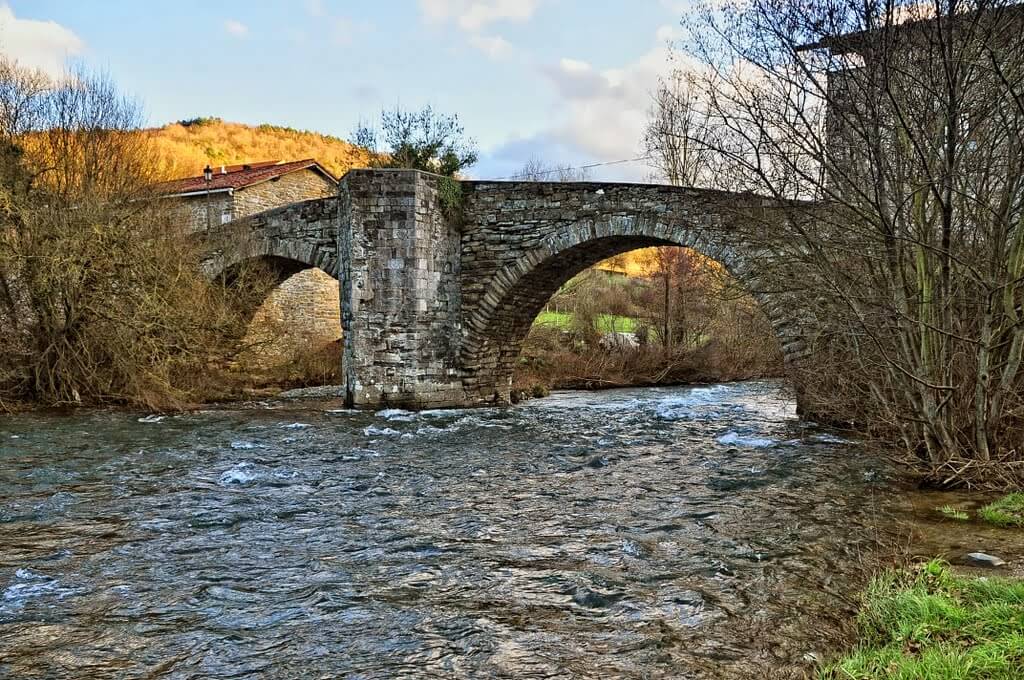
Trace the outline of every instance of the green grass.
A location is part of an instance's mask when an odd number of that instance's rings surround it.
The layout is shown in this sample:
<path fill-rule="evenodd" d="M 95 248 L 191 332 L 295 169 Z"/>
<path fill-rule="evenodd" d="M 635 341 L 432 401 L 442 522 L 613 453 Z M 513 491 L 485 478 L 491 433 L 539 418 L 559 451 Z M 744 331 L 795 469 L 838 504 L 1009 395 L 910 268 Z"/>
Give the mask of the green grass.
<path fill-rule="evenodd" d="M 598 331 L 603 332 L 633 332 L 637 324 L 636 319 L 630 317 L 602 314 L 597 317 Z M 563 312 L 543 311 L 536 318 L 533 324 L 541 324 L 554 326 L 565 329 L 572 327 L 572 314 Z"/>
<path fill-rule="evenodd" d="M 1007 495 L 981 508 L 978 515 L 985 521 L 996 526 L 1007 527 L 1024 527 L 1024 493 L 1017 492 Z"/>
<path fill-rule="evenodd" d="M 1000 578 L 980 578 L 954 575 L 945 563 L 935 560 L 910 571 L 888 572 L 873 580 L 867 591 L 858 620 L 860 643 L 855 651 L 822 669 L 819 677 L 823 680 L 1010 680 L 1024 678 L 1024 581 Z"/>
<path fill-rule="evenodd" d="M 568 313 L 547 311 L 543 311 L 534 319 L 534 324 L 538 324 L 555 326 L 561 328 L 567 328 L 571 326 L 572 319 L 572 315 Z"/>
<path fill-rule="evenodd" d="M 969 514 L 965 511 L 959 509 L 949 505 L 945 505 L 936 509 L 936 511 L 948 518 L 961 521 L 966 521 L 970 519 Z"/>

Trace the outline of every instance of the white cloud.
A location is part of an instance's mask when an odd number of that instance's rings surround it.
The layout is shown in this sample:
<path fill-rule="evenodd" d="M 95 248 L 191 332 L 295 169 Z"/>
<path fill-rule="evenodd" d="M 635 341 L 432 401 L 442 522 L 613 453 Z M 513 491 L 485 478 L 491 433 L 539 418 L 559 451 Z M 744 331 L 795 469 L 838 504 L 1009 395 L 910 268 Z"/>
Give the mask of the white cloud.
<path fill-rule="evenodd" d="M 539 0 L 419 0 L 420 9 L 427 20 L 434 23 L 453 21 L 464 31 L 475 33 L 484 29 L 490 24 L 502 21 L 524 22 L 530 19 L 536 10 Z"/>
<path fill-rule="evenodd" d="M 654 44 L 649 51 L 621 67 L 599 70 L 587 62 L 571 58 L 563 58 L 556 63 L 542 66 L 540 70 L 553 87 L 557 98 L 553 124 L 528 139 L 513 139 L 493 152 L 493 156 L 511 161 L 511 155 L 518 150 L 528 150 L 549 163 L 607 162 L 635 158 L 642 155 L 641 141 L 651 103 L 651 96 L 657 88 L 659 77 L 669 74 L 673 68 L 697 68 L 694 64 L 681 61 L 679 55 L 672 54 L 667 42 L 675 35 L 671 27 L 660 27 L 654 35 Z M 643 162 L 611 166 L 607 171 L 594 170 L 592 176 L 628 180 L 645 179 L 651 171 Z M 520 165 L 528 159 L 524 157 L 519 161 Z"/>
<path fill-rule="evenodd" d="M 233 19 L 224 21 L 224 27 L 227 32 L 233 36 L 238 37 L 244 37 L 248 34 L 249 30 L 247 26 L 241 22 Z"/>
<path fill-rule="evenodd" d="M 500 35 L 483 33 L 494 24 L 504 22 L 522 23 L 531 19 L 537 8 L 540 0 L 419 0 L 420 10 L 427 23 L 440 24 L 453 23 L 462 31 L 468 35 L 468 43 L 491 58 L 499 58 L 509 55 L 512 51 L 512 45 Z"/>
<path fill-rule="evenodd" d="M 506 40 L 500 36 L 491 36 L 474 34 L 469 37 L 469 43 L 474 47 L 490 57 L 496 59 L 510 54 L 512 50 L 511 44 Z"/>
<path fill-rule="evenodd" d="M 477 31 L 481 30 L 491 23 L 499 21 L 507 21 L 524 22 L 530 19 L 536 8 L 537 0 L 492 0 L 488 2 L 473 2 L 458 18 L 459 27 L 467 31 Z"/>
<path fill-rule="evenodd" d="M 348 17 L 332 17 L 328 23 L 331 28 L 331 39 L 334 44 L 340 46 L 350 46 L 358 36 L 374 30 L 374 26 L 370 22 L 364 21 L 354 21 Z"/>
<path fill-rule="evenodd" d="M 322 17 L 326 15 L 326 11 L 322 0 L 307 0 L 306 7 L 308 14 L 314 17 Z"/>
<path fill-rule="evenodd" d="M 69 29 L 53 21 L 18 19 L 8 4 L 0 4 L 0 51 L 27 66 L 41 69 L 52 75 L 56 75 L 62 72 L 68 58 L 81 54 L 85 49 L 85 42 Z"/>

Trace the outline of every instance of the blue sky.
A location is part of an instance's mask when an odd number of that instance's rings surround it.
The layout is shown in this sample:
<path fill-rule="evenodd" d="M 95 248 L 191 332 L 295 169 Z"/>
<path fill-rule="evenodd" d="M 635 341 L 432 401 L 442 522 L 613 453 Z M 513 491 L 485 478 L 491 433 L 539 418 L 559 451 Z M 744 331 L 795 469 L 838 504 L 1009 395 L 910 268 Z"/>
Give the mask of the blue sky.
<path fill-rule="evenodd" d="M 532 156 L 547 162 L 577 165 L 636 157 L 650 92 L 670 66 L 667 44 L 676 34 L 686 0 L 377 0 L 208 1 L 110 0 L 12 0 L 0 3 L 0 49 L 24 62 L 56 72 L 68 58 L 107 70 L 123 89 L 141 98 L 151 125 L 207 114 L 250 124 L 268 122 L 347 137 L 360 119 L 376 119 L 382 107 L 418 108 L 428 103 L 441 111 L 455 113 L 480 146 L 483 159 L 469 174 L 479 177 L 498 177 L 515 173 Z M 650 172 L 642 161 L 591 171 L 594 178 L 642 179 Z"/>

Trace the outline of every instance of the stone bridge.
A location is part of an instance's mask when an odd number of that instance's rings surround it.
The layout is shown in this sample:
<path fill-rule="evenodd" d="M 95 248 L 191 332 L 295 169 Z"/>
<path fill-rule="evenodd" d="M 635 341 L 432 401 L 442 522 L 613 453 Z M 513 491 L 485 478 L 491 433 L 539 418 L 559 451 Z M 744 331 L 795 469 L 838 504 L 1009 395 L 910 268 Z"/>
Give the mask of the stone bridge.
<path fill-rule="evenodd" d="M 353 170 L 341 180 L 339 196 L 293 204 L 233 222 L 212 235 L 210 254 L 204 266 L 214 276 L 255 257 L 271 263 L 283 278 L 303 268 L 316 266 L 339 278 L 344 346 L 343 369 L 346 399 L 350 405 L 420 407 L 457 406 L 508 400 L 515 361 L 534 318 L 560 286 L 580 271 L 610 256 L 654 244 L 688 246 L 718 261 L 745 284 L 760 303 L 780 340 L 788 366 L 806 352 L 792 299 L 784 292 L 769 290 L 765 273 L 773 256 L 762 234 L 788 215 L 787 206 L 748 194 L 644 184 L 468 181 L 459 182 L 412 170 Z"/>

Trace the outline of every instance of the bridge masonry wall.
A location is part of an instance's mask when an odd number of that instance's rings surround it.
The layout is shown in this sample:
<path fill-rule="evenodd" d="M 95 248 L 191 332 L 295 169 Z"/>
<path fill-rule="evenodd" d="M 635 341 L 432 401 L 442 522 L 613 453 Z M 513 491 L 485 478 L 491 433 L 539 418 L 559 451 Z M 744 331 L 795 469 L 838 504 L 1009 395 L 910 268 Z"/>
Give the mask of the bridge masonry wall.
<path fill-rule="evenodd" d="M 285 275 L 313 265 L 339 277 L 343 344 L 342 371 L 347 401 L 353 406 L 442 407 L 506 401 L 518 352 L 534 318 L 558 287 L 582 269 L 610 256 L 636 248 L 661 244 L 689 246 L 725 264 L 758 299 L 772 324 L 790 367 L 806 353 L 805 324 L 798 300 L 792 298 L 777 273 L 789 265 L 771 265 L 777 245 L 766 239 L 775 220 L 786 219 L 789 208 L 755 196 L 666 186 L 591 183 L 462 182 L 458 214 L 451 220 L 440 199 L 443 178 L 415 170 L 353 170 L 341 180 L 338 196 L 289 205 L 228 224 L 211 237 L 232 245 L 212 252 L 206 267 L 215 274 L 249 257 L 276 259 Z"/>
<path fill-rule="evenodd" d="M 332 276 L 338 276 L 339 197 L 335 196 L 309 200 L 258 213 L 217 227 L 207 237 L 208 253 L 203 263 L 204 270 L 211 276 L 227 271 L 245 260 L 257 258 L 279 258 L 310 267 L 318 267 Z"/>
<path fill-rule="evenodd" d="M 341 224 L 337 249 L 341 254 L 341 296 L 344 339 L 343 371 L 346 399 L 351 406 L 389 406 L 419 408 L 459 405 L 465 401 L 459 364 L 461 298 L 458 285 L 460 237 L 457 227 L 443 214 L 438 189 L 440 178 L 424 173 L 395 170 L 366 170 L 349 173 L 341 183 Z"/>

